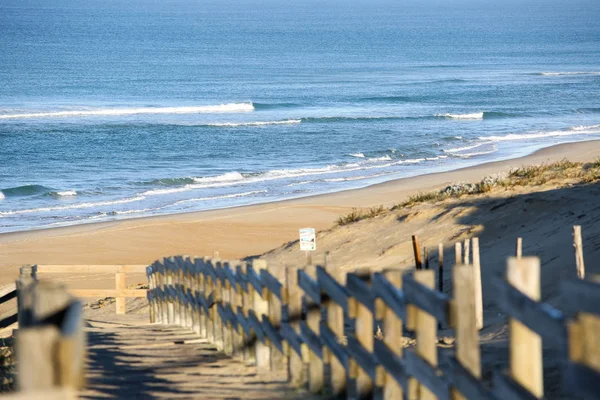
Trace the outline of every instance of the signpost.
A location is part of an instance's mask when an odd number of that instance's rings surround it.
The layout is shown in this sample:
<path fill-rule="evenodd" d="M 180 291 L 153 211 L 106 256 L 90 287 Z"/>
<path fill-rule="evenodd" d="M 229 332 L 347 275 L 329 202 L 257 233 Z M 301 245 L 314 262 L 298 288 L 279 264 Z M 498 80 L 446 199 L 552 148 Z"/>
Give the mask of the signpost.
<path fill-rule="evenodd" d="M 306 252 L 307 261 L 307 265 L 312 264 L 312 259 L 311 252 L 316 251 L 316 234 L 314 228 L 303 228 L 299 230 L 300 242 L 300 250 Z"/>

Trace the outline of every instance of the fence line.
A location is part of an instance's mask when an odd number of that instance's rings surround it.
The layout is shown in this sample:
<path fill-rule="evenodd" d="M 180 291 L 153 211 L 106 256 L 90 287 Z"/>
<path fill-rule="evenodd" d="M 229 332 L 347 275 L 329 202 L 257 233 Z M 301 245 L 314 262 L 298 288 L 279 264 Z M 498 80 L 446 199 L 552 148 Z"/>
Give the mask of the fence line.
<path fill-rule="evenodd" d="M 453 298 L 436 290 L 434 270 L 402 271 L 394 270 L 372 273 L 361 271 L 340 276 L 320 266 L 273 268 L 260 259 L 251 263 L 225 262 L 215 258 L 168 257 L 148 267 L 150 315 L 151 321 L 186 326 L 215 344 L 218 349 L 256 365 L 260 372 L 287 369 L 289 380 L 314 392 L 357 398 L 376 395 L 387 399 L 406 398 L 527 399 L 543 397 L 541 342 L 557 349 L 562 358 L 562 386 L 571 393 L 600 399 L 600 343 L 596 340 L 600 322 L 600 283 L 580 280 L 561 282 L 561 310 L 539 301 L 539 259 L 530 257 L 508 258 L 506 278 L 493 277 L 491 298 L 510 319 L 510 372 L 494 372 L 491 385 L 482 383 L 479 336 L 477 281 L 473 265 L 456 265 L 452 270 Z M 456 331 L 456 351 L 442 363 L 438 363 L 437 332 L 438 323 Z M 414 331 L 417 342 L 416 349 L 402 349 L 403 329 Z M 382 328 L 383 338 L 373 338 L 378 329 Z"/>
<path fill-rule="evenodd" d="M 115 274 L 115 289 L 69 289 L 69 293 L 76 297 L 90 298 L 107 297 L 115 297 L 116 314 L 126 314 L 126 298 L 130 297 L 147 298 L 147 291 L 144 289 L 127 289 L 126 282 L 126 273 L 145 273 L 148 265 L 37 265 L 37 273 L 67 273 L 72 274 L 95 273 L 106 273 Z"/>

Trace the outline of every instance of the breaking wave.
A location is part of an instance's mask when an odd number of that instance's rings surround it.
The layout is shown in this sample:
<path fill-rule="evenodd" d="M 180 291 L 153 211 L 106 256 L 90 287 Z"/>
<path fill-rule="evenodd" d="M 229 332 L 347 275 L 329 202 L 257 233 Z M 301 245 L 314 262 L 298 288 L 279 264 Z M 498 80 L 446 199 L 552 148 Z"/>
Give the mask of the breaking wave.
<path fill-rule="evenodd" d="M 210 113 L 233 113 L 250 112 L 254 111 L 254 106 L 252 102 L 246 103 L 232 103 L 216 105 L 194 106 L 172 107 L 148 107 L 126 108 L 85 109 L 60 111 L 41 112 L 14 114 L 0 114 L 0 119 L 18 119 L 41 118 L 52 117 L 50 118 L 71 117 L 104 116 L 122 116 L 144 114 L 187 114 Z"/>

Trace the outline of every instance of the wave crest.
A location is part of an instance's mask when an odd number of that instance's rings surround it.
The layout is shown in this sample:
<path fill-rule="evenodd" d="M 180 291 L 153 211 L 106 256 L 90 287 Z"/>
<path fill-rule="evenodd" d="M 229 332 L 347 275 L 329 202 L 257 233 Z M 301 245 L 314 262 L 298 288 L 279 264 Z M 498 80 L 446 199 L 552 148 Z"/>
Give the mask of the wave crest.
<path fill-rule="evenodd" d="M 255 110 L 252 102 L 246 103 L 231 103 L 215 105 L 172 107 L 149 107 L 127 108 L 87 109 L 62 111 L 42 112 L 15 114 L 0 114 L 0 119 L 20 119 L 53 117 L 74 117 L 97 116 L 122 116 L 144 114 L 187 114 L 210 113 L 230 113 L 251 112 Z"/>

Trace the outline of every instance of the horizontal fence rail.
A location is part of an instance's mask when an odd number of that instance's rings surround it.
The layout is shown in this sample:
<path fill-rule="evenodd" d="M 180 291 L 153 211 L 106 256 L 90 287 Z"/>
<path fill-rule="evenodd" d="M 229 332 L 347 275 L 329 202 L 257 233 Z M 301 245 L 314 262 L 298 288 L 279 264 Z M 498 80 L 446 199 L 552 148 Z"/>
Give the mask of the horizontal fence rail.
<path fill-rule="evenodd" d="M 1 305 L 17 297 L 17 293 L 16 286 L 13 284 L 0 288 L 0 305 Z M 0 314 L 0 329 L 6 328 L 13 324 L 17 322 L 17 310 L 11 310 Z"/>
<path fill-rule="evenodd" d="M 47 265 L 36 265 L 37 273 L 42 274 L 58 273 L 81 274 L 86 274 L 90 273 L 99 274 L 115 274 L 115 289 L 69 289 L 69 293 L 75 297 L 86 298 L 115 297 L 116 314 L 125 314 L 126 310 L 125 298 L 147 298 L 147 289 L 127 289 L 126 282 L 126 273 L 135 273 L 142 274 L 146 273 L 147 265 Z"/>
<path fill-rule="evenodd" d="M 600 325 L 600 283 L 578 280 L 562 282 L 561 293 L 566 308 L 560 310 L 540 301 L 540 271 L 539 258 L 508 258 L 506 277 L 494 277 L 490 296 L 509 317 L 510 333 L 508 350 L 510 363 L 508 372 L 494 372 L 492 382 L 482 382 L 479 332 L 482 322 L 478 316 L 478 281 L 473 266 L 459 263 L 452 268 L 452 297 L 438 291 L 433 270 L 400 271 L 390 270 L 380 272 L 358 271 L 344 275 L 319 266 L 275 268 L 258 259 L 248 263 L 221 261 L 217 259 L 177 256 L 158 261 L 146 268 L 151 322 L 182 325 L 214 343 L 218 349 L 257 365 L 259 371 L 286 370 L 291 381 L 314 392 L 350 398 L 383 397 L 387 399 L 416 398 L 463 399 L 521 399 L 542 398 L 544 394 L 542 375 L 542 343 L 555 349 L 562 357 L 562 385 L 565 391 L 588 398 L 600 398 L 600 344 L 597 338 Z M 439 324 L 455 331 L 455 352 L 441 360 L 438 354 L 437 333 Z M 413 349 L 403 349 L 403 329 L 414 332 L 417 346 Z"/>

